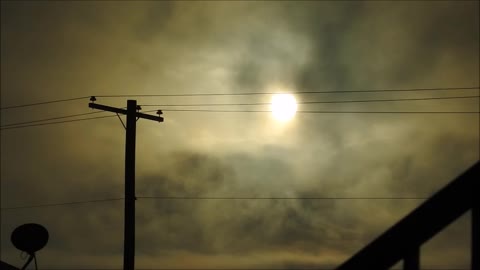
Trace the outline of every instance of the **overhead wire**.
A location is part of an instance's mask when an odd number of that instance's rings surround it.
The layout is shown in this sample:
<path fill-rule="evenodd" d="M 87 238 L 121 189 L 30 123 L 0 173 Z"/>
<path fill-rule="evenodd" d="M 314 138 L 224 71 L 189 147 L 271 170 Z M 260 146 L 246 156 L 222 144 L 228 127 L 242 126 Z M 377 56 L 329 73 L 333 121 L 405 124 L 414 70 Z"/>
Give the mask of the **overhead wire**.
<path fill-rule="evenodd" d="M 426 197 L 257 197 L 253 196 L 241 197 L 236 197 L 220 196 L 216 197 L 212 196 L 159 196 L 138 196 L 135 198 L 142 199 L 148 199 L 171 200 L 426 200 Z"/>
<path fill-rule="evenodd" d="M 462 90 L 475 90 L 480 89 L 480 86 L 476 86 L 472 87 L 449 87 L 427 88 L 415 88 L 393 89 L 377 89 L 343 90 L 312 91 L 299 91 L 289 92 L 292 94 L 324 94 L 347 93 L 364 93 L 387 92 L 405 92 L 428 91 L 439 91 Z M 280 92 L 247 92 L 243 93 L 196 93 L 174 94 L 134 94 L 112 95 L 97 95 L 96 97 L 112 98 L 127 97 L 175 97 L 198 96 L 238 96 L 261 95 L 266 95 L 277 94 Z M 0 107 L 0 110 L 4 110 L 27 107 L 42 105 L 56 103 L 87 99 L 92 96 L 81 96 L 72 98 L 46 101 Z"/>
<path fill-rule="evenodd" d="M 54 103 L 58 103 L 63 102 L 72 101 L 90 98 L 90 96 L 81 96 L 83 97 L 78 97 L 66 99 L 61 99 L 48 101 L 42 102 L 30 103 L 26 104 L 14 105 L 4 107 L 0 107 L 0 110 L 4 110 L 18 108 L 34 106 L 49 104 Z"/>
<path fill-rule="evenodd" d="M 96 111 L 94 112 L 85 113 L 77 114 L 67 115 L 56 117 L 41 119 L 14 123 L 2 125 L 0 127 L 4 127 L 21 125 L 26 124 L 41 122 L 44 122 L 54 120 L 69 118 L 88 115 L 102 113 L 106 112 L 104 111 Z"/>
<path fill-rule="evenodd" d="M 8 124 L 0 126 L 1 130 L 13 129 L 39 126 L 59 124 L 82 121 L 113 117 L 115 115 L 97 117 L 93 117 L 60 121 L 49 122 L 48 121 L 89 115 L 93 114 L 104 113 L 104 111 L 97 111 L 87 113 L 67 115 L 56 117 L 20 122 Z M 302 101 L 296 103 L 300 104 L 324 104 L 347 103 L 385 102 L 421 101 L 436 100 L 466 99 L 479 98 L 480 96 L 476 95 L 471 95 L 467 96 L 430 97 L 410 98 L 380 99 L 346 100 L 320 101 Z M 326 114 L 349 114 L 353 113 L 358 114 L 477 114 L 477 111 L 352 111 L 318 110 L 300 110 L 295 113 L 317 114 L 321 113 Z M 143 104 L 140 106 L 151 107 L 187 107 L 200 106 L 204 107 L 213 106 L 244 106 L 267 105 L 271 103 L 265 102 L 259 102 L 255 103 L 206 103 L 184 104 Z M 171 112 L 194 112 L 217 113 L 260 113 L 271 112 L 271 110 L 230 110 L 208 109 L 162 109 L 162 111 Z M 50 102 L 58 102 L 61 100 L 57 100 Z M 157 110 L 145 111 L 152 112 Z M 46 104 L 46 101 L 41 104 Z"/>
<path fill-rule="evenodd" d="M 480 114 L 480 111 L 323 111 L 315 111 L 296 111 L 296 113 L 303 114 L 469 114 L 471 115 Z M 23 128 L 41 126 L 59 124 L 82 121 L 92 120 L 106 118 L 114 117 L 117 115 L 107 115 L 109 116 L 104 116 L 85 118 L 69 120 L 52 122 L 32 124 L 26 125 L 16 125 L 12 124 L 9 126 L 4 127 L 0 127 L 0 130 L 6 130 Z M 162 109 L 162 111 L 169 112 L 190 112 L 213 113 L 271 113 L 271 110 L 220 110 L 198 109 Z"/>
<path fill-rule="evenodd" d="M 295 113 L 318 114 L 476 114 L 480 113 L 480 111 L 334 111 L 318 110 L 304 111 L 300 110 Z M 164 109 L 161 111 L 170 112 L 199 112 L 222 113 L 271 113 L 271 110 L 226 110 L 204 109 Z"/>
<path fill-rule="evenodd" d="M 287 92 L 293 94 L 324 94 L 347 93 L 365 93 L 372 92 L 370 93 L 379 92 L 404 92 L 427 91 L 438 91 L 461 90 L 475 90 L 480 89 L 480 86 L 473 87 L 454 87 L 432 88 L 415 88 L 393 89 L 375 89 L 353 90 L 343 90 L 311 91 L 299 91 Z M 113 95 L 97 95 L 96 97 L 112 98 L 129 97 L 174 97 L 197 96 L 238 96 L 261 95 L 267 95 L 278 94 L 281 92 L 256 92 L 234 93 L 196 93 L 174 94 L 135 94 Z"/>
<path fill-rule="evenodd" d="M 458 99 L 479 98 L 480 96 L 452 96 L 448 97 L 432 97 L 416 98 L 394 99 L 385 99 L 351 100 L 323 101 L 311 101 L 297 102 L 297 104 L 318 104 L 341 103 L 350 103 L 377 102 L 386 102 L 409 101 L 441 100 Z M 203 106 L 243 106 L 270 105 L 270 102 L 261 102 L 259 103 L 207 103 L 185 104 L 140 104 L 140 106 L 149 107 L 180 107 Z M 105 113 L 105 111 L 97 111 L 93 112 L 68 115 L 56 117 L 35 120 L 15 123 L 7 124 L 0 126 L 1 127 L 15 126 L 19 125 L 28 124 L 39 122 L 44 122 L 48 121 L 75 117 L 101 113 Z"/>
<path fill-rule="evenodd" d="M 0 130 L 4 130 L 22 128 L 37 126 L 51 125 L 56 124 L 60 124 L 65 123 L 82 121 L 100 119 L 106 118 L 115 117 L 116 115 L 101 116 L 95 117 L 84 118 L 68 120 L 61 121 L 47 122 L 51 120 L 68 118 L 94 114 L 101 113 L 105 113 L 105 111 L 96 111 L 94 112 L 85 113 L 79 114 L 69 115 L 51 118 L 41 119 L 30 121 L 13 123 L 5 125 L 0 126 Z M 158 110 L 150 110 L 148 111 L 144 111 L 147 112 L 153 112 Z M 37 123 L 38 122 L 46 122 L 48 123 Z M 36 123 L 38 124 L 29 124 L 31 123 Z"/>
<path fill-rule="evenodd" d="M 355 103 L 378 102 L 391 102 L 414 101 L 439 100 L 462 99 L 476 98 L 480 98 L 480 95 L 470 96 L 461 96 L 439 97 L 434 97 L 412 98 L 408 98 L 386 99 L 378 99 L 356 100 L 345 100 L 323 101 L 299 101 L 295 103 L 300 104 L 326 104 L 335 103 L 333 104 L 342 103 Z M 140 104 L 140 106 L 149 107 L 154 107 L 152 106 L 161 107 L 177 107 L 200 106 L 249 106 L 266 105 L 270 105 L 272 102 L 259 102 L 257 103 L 205 103 L 183 104 Z"/>
<path fill-rule="evenodd" d="M 151 199 L 160 200 L 424 200 L 429 199 L 426 197 L 263 197 L 247 196 L 243 197 L 227 196 L 220 196 L 216 197 L 210 196 L 136 196 L 135 199 L 143 199 L 147 200 Z M 126 198 L 110 198 L 108 199 L 103 199 L 80 201 L 67 202 L 43 204 L 29 205 L 22 206 L 4 207 L 0 208 L 0 210 L 14 210 L 23 209 L 40 208 L 60 206 L 65 206 L 83 204 L 106 202 L 124 200 Z"/>
<path fill-rule="evenodd" d="M 82 201 L 64 202 L 60 203 L 40 204 L 23 206 L 5 207 L 0 208 L 0 210 L 12 210 L 21 209 L 40 208 L 49 207 L 62 206 L 71 205 L 84 204 L 93 203 L 106 202 L 113 201 L 124 200 L 124 198 L 111 198 L 109 199 L 104 199 L 90 200 Z"/>
<path fill-rule="evenodd" d="M 11 124 L 11 126 L 5 127 L 0 127 L 0 130 L 5 130 L 14 129 L 31 127 L 40 126 L 50 125 L 67 123 L 74 122 L 84 121 L 91 120 L 106 118 L 115 117 L 115 115 L 109 115 L 107 116 L 102 116 L 86 118 L 76 119 L 60 121 L 50 122 L 45 123 L 41 123 L 26 125 L 17 125 Z"/>

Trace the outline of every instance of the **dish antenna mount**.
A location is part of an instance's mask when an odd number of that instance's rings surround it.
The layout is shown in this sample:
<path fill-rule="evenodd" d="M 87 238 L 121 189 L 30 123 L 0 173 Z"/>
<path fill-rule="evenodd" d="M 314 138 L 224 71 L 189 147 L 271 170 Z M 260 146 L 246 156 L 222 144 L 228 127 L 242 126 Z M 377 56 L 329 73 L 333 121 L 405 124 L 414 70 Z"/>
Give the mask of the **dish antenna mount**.
<path fill-rule="evenodd" d="M 47 244 L 49 237 L 48 232 L 46 228 L 38 224 L 32 223 L 27 223 L 29 224 L 24 224 L 18 227 L 12 232 L 11 237 L 11 241 L 14 246 L 18 249 L 25 252 L 30 255 L 29 259 L 21 269 L 24 270 L 30 264 L 33 259 L 35 259 L 35 266 L 36 262 L 35 252 L 41 249 Z"/>

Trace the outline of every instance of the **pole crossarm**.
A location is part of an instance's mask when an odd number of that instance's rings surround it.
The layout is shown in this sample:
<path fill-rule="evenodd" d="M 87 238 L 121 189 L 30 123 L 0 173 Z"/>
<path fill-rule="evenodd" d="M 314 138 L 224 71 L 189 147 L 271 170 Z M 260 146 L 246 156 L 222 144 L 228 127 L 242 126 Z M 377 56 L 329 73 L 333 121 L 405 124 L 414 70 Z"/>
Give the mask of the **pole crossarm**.
<path fill-rule="evenodd" d="M 89 108 L 96 109 L 113 112 L 119 114 L 127 115 L 127 110 L 125 109 L 117 108 L 109 106 L 98 104 L 92 102 L 90 103 L 89 104 Z M 163 122 L 164 118 L 160 116 L 156 116 L 138 112 L 136 112 L 135 115 L 138 118 L 142 118 L 159 122 Z"/>

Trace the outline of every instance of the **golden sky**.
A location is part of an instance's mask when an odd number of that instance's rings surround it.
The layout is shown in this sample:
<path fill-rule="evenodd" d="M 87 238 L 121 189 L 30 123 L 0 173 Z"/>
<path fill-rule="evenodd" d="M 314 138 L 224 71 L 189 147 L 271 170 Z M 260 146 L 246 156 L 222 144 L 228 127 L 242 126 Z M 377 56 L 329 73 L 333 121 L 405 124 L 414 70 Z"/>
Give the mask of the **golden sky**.
<path fill-rule="evenodd" d="M 1 1 L 1 107 L 83 96 L 210 93 L 236 94 L 243 93 L 465 87 L 479 87 L 479 1 L 380 1 L 362 2 L 214 1 L 210 2 L 110 1 Z M 297 114 L 290 122 L 280 124 L 268 113 L 213 113 L 168 111 L 171 107 L 144 107 L 143 110 L 164 109 L 164 124 L 140 119 L 137 124 L 136 196 L 260 197 L 427 198 L 479 159 L 479 114 Z M 138 199 L 136 205 L 136 267 L 141 268 L 267 268 L 284 269 L 307 268 L 331 268 L 341 263 L 417 206 L 424 200 L 341 200 L 156 200 Z M 1 208 L 64 202 L 123 198 L 125 133 L 121 123 L 114 117 L 89 121 L 1 130 Z M 43 224 L 50 231 L 50 242 L 38 255 L 40 267 L 53 269 L 121 268 L 123 244 L 123 201 L 1 211 L 1 259 L 17 266 L 23 265 L 19 253 L 10 243 L 10 232 L 20 224 L 33 222 Z M 468 213 L 422 248 L 422 266 L 426 268 L 469 268 L 470 217 Z M 395 102 L 323 104 L 299 104 L 299 110 L 346 111 L 479 111 L 479 99 L 466 99 Z M 1 125 L 88 112 L 88 99 L 1 110 Z M 298 102 L 363 99 L 391 99 L 479 95 L 479 90 L 309 94 L 294 94 Z M 140 104 L 247 103 L 269 102 L 271 95 L 193 97 L 133 97 Z M 97 103 L 119 107 L 126 106 L 126 98 L 97 97 Z M 265 106 L 238 106 L 212 109 L 265 110 Z"/>

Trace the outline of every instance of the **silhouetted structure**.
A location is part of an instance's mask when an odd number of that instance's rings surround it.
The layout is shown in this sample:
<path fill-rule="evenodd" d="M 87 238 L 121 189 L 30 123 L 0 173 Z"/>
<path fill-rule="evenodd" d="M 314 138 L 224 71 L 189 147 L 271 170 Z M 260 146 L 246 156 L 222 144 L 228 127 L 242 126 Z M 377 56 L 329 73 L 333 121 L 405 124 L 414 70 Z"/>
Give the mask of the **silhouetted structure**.
<path fill-rule="evenodd" d="M 472 210 L 471 264 L 471 270 L 480 270 L 479 258 L 480 254 L 479 245 L 479 231 L 480 227 L 478 199 L 479 193 L 475 183 L 480 175 L 480 162 L 477 163 L 438 192 L 384 233 L 340 266 L 336 270 L 357 270 L 361 269 L 378 270 L 383 270 L 387 269 L 403 259 L 405 270 L 419 270 L 420 246 L 470 209 Z"/>
<path fill-rule="evenodd" d="M 134 270 L 135 242 L 135 162 L 136 128 L 136 121 L 141 118 L 161 122 L 165 119 L 159 115 L 163 114 L 161 110 L 157 111 L 158 116 L 155 116 L 138 112 L 141 108 L 137 104 L 137 100 L 127 100 L 127 109 L 116 108 L 99 104 L 95 104 L 96 98 L 92 96 L 89 105 L 90 108 L 113 112 L 117 114 L 117 115 L 122 114 L 127 116 L 127 123 L 125 127 L 126 131 L 125 164 L 125 201 L 124 234 L 124 270 Z"/>
<path fill-rule="evenodd" d="M 19 270 L 19 268 L 17 268 L 9 264 L 2 261 L 0 261 L 0 270 Z"/>
<path fill-rule="evenodd" d="M 47 243 L 49 238 L 49 234 L 46 228 L 41 225 L 33 223 L 29 223 L 18 226 L 12 233 L 11 236 L 11 241 L 14 246 L 18 249 L 22 251 L 27 253 L 29 257 L 21 269 L 23 270 L 27 268 L 30 263 L 34 260 L 35 262 L 35 269 L 37 269 L 37 261 L 35 252 L 41 250 Z M 19 269 L 7 263 L 0 261 L 0 270 L 17 270 Z"/>

